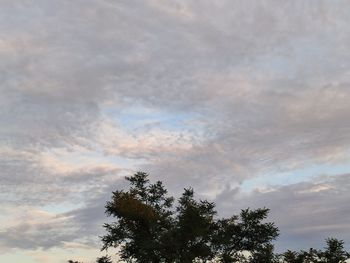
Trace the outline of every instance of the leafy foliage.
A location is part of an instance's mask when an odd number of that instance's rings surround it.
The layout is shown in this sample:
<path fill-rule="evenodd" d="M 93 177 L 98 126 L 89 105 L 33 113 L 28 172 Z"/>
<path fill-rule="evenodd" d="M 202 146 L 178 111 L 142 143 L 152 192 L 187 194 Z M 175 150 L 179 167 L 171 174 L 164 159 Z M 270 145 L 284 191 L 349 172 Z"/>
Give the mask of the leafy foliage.
<path fill-rule="evenodd" d="M 108 256 L 103 256 L 99 258 L 97 258 L 96 263 L 112 263 L 112 261 L 110 257 Z"/>
<path fill-rule="evenodd" d="M 132 187 L 127 191 L 117 191 L 113 192 L 112 200 L 106 204 L 106 214 L 117 219 L 114 223 L 104 225 L 108 235 L 102 236 L 103 250 L 112 247 L 120 247 L 120 257 L 127 262 L 179 262 L 183 263 L 198 262 L 207 262 L 211 260 L 219 260 L 224 263 L 237 262 L 243 258 L 242 252 L 251 252 L 251 260 L 257 260 L 273 250 L 271 243 L 278 235 L 278 230 L 274 223 L 264 222 L 267 217 L 269 210 L 265 208 L 255 210 L 245 209 L 238 215 L 234 215 L 230 218 L 216 219 L 215 204 L 205 200 L 195 201 L 193 188 L 185 189 L 174 208 L 174 198 L 167 196 L 167 191 L 160 181 L 151 184 L 146 173 L 138 172 L 134 176 L 126 178 Z"/>
<path fill-rule="evenodd" d="M 333 238 L 327 238 L 326 241 L 326 246 L 323 251 L 321 250 L 317 250 L 312 248 L 307 251 L 303 251 L 297 252 L 288 250 L 288 251 L 281 255 L 283 262 L 288 263 L 342 263 L 346 262 L 346 260 L 350 258 L 350 254 L 344 249 L 344 241 Z"/>
<path fill-rule="evenodd" d="M 344 263 L 350 258 L 350 254 L 345 250 L 343 241 L 333 238 L 327 238 L 324 250 L 319 250 L 311 248 L 307 251 L 302 250 L 298 252 L 289 250 L 282 254 L 278 255 L 274 253 L 274 247 L 271 242 L 278 237 L 278 229 L 273 222 L 266 222 L 269 211 L 266 207 L 254 210 L 244 209 L 237 215 L 233 215 L 228 218 L 218 218 L 214 203 L 204 200 L 197 201 L 194 196 L 194 190 L 190 188 L 185 190 L 174 206 L 174 198 L 168 195 L 161 181 L 151 184 L 147 173 L 139 172 L 130 177 L 126 177 L 130 184 L 129 191 L 119 190 L 113 192 L 111 200 L 106 205 L 106 214 L 114 218 L 115 222 L 103 225 L 107 233 L 102 239 L 102 250 L 107 250 L 112 247 L 120 249 L 119 257 L 125 262 L 136 263 L 263 263 Z M 95 263 L 113 263 L 109 256 L 98 257 Z M 68 263 L 79 263 L 81 262 L 69 260 Z"/>

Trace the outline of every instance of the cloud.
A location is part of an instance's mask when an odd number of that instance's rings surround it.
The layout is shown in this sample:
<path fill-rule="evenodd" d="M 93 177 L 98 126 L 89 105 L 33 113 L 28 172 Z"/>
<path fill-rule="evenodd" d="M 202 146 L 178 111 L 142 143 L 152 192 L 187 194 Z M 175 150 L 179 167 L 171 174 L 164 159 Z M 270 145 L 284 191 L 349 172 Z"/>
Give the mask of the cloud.
<path fill-rule="evenodd" d="M 252 208 L 267 207 L 271 209 L 269 220 L 274 221 L 282 233 L 276 242 L 278 250 L 283 252 L 286 248 L 293 249 L 305 249 L 311 247 L 322 247 L 321 241 L 329 237 L 335 237 L 346 241 L 350 238 L 348 233 L 344 230 L 349 228 L 348 216 L 349 210 L 347 205 L 349 198 L 348 188 L 350 181 L 350 174 L 344 174 L 330 177 L 326 176 L 322 176 L 312 182 L 308 181 L 284 186 L 271 186 L 269 190 L 257 189 L 248 195 L 243 193 L 232 195 L 228 198 L 225 191 L 215 199 L 222 214 L 236 213 L 241 209 L 248 207 Z"/>
<path fill-rule="evenodd" d="M 67 217 L 53 215 L 39 210 L 32 209 L 30 210 L 26 210 L 19 213 L 21 217 L 12 218 L 11 226 L 9 226 L 0 232 L 0 239 L 1 247 L 5 248 L 35 249 L 40 248 L 47 249 L 54 246 L 58 246 L 62 245 L 64 241 L 74 238 L 76 238 L 76 232 L 74 231 L 74 227 L 69 221 Z M 26 220 L 23 222 L 23 217 Z"/>
<path fill-rule="evenodd" d="M 113 191 L 126 187 L 126 180 L 117 179 L 113 181 L 109 181 L 109 185 L 101 187 L 96 186 L 85 193 L 84 197 L 86 198 L 84 204 L 79 200 L 72 200 L 71 203 L 80 203 L 79 208 L 74 208 L 64 212 L 55 209 L 58 203 L 53 204 L 52 212 L 48 212 L 46 207 L 39 209 L 34 206 L 26 206 L 22 205 L 20 211 L 15 207 L 8 206 L 3 212 L 9 219 L 0 232 L 0 246 L 3 252 L 9 249 L 38 250 L 46 250 L 54 248 L 62 248 L 71 250 L 78 249 L 96 249 L 96 254 L 101 244 L 99 238 L 104 232 L 102 225 L 110 220 L 105 216 L 105 204 L 111 197 Z"/>
<path fill-rule="evenodd" d="M 1 172 L 1 198 L 3 202 L 7 202 L 25 205 L 44 205 L 63 202 L 74 199 L 79 200 L 84 199 L 81 195 L 86 192 L 103 187 L 110 182 L 116 179 L 122 170 L 118 165 L 110 161 L 104 160 L 98 160 L 97 155 L 93 156 L 88 155 L 92 153 L 88 151 L 82 151 L 78 149 L 72 153 L 66 150 L 37 151 L 19 150 L 7 147 L 1 149 L 4 157 L 0 160 Z"/>
<path fill-rule="evenodd" d="M 1 201 L 43 206 L 53 202 L 63 203 L 75 200 L 82 202 L 92 193 L 100 194 L 123 175 L 141 169 L 149 171 L 153 178 L 165 181 L 172 193 L 177 194 L 186 186 L 195 186 L 199 194 L 207 197 L 237 195 L 243 182 L 254 177 L 305 168 L 321 164 L 348 164 L 350 143 L 348 117 L 350 113 L 349 36 L 349 3 L 345 1 L 308 3 L 291 1 L 249 1 L 241 2 L 225 0 L 214 2 L 184 0 L 168 2 L 153 0 L 140 2 L 134 1 L 16 1 L 4 0 L 0 5 L 5 14 L 0 19 L 0 156 Z M 266 204 L 281 198 L 273 207 L 277 207 L 283 202 L 292 205 L 295 196 L 321 195 L 338 189 L 334 182 L 319 185 L 307 182 L 300 185 L 283 186 L 272 192 L 256 193 L 247 199 L 261 197 Z M 7 229 L 8 245 L 19 241 L 13 237 L 28 226 L 28 235 L 37 235 L 38 225 L 25 223 Z M 75 213 L 78 218 L 97 220 L 93 215 L 101 212 L 97 206 L 91 211 L 85 203 Z M 59 240 L 73 241 L 71 236 L 58 235 L 57 239 L 39 244 L 34 243 L 34 247 L 47 247 L 61 244 Z M 284 189 L 289 196 L 276 195 Z M 314 230 L 323 233 L 322 224 Z M 334 195 L 329 202 L 337 201 L 338 195 Z M 50 224 L 57 225 L 56 219 L 50 219 Z M 296 220 L 302 229 L 304 222 Z M 322 198 L 313 201 L 320 205 Z M 290 232 L 290 241 L 295 236 Z"/>

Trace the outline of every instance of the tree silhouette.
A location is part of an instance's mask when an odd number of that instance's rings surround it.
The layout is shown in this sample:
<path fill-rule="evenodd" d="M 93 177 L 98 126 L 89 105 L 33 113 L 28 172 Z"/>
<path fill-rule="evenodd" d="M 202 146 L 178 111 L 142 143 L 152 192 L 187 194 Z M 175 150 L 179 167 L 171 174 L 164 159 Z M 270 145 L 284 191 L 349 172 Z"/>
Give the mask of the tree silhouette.
<path fill-rule="evenodd" d="M 274 254 L 274 249 L 273 245 L 269 244 L 266 244 L 266 245 L 257 250 L 253 251 L 252 255 L 248 258 L 247 262 L 250 263 L 278 263 L 279 261 L 278 255 Z"/>
<path fill-rule="evenodd" d="M 345 250 L 343 241 L 335 238 L 326 238 L 326 245 L 323 250 L 311 248 L 307 251 L 302 250 L 298 252 L 289 250 L 282 254 L 278 255 L 274 253 L 274 247 L 271 242 L 278 236 L 278 229 L 273 222 L 266 222 L 269 211 L 266 207 L 254 210 L 244 209 L 237 215 L 226 218 L 218 218 L 214 203 L 204 200 L 195 200 L 193 188 L 186 189 L 174 205 L 175 199 L 167 194 L 166 190 L 161 181 L 151 184 L 147 173 L 139 172 L 125 179 L 131 184 L 128 190 L 118 190 L 112 193 L 112 199 L 105 205 L 107 215 L 114 218 L 114 223 L 103 224 L 107 234 L 101 237 L 103 245 L 101 250 L 107 250 L 112 247 L 119 249 L 119 256 L 124 262 L 137 263 L 237 263 L 344 263 L 350 258 L 350 254 Z M 110 256 L 104 256 L 96 259 L 96 263 L 112 263 Z M 79 263 L 81 262 L 69 260 L 68 263 Z"/>
<path fill-rule="evenodd" d="M 303 263 L 305 259 L 305 257 L 303 253 L 299 253 L 294 251 L 288 250 L 286 252 L 281 255 L 282 261 L 288 263 Z"/>
<path fill-rule="evenodd" d="M 288 251 L 281 255 L 282 262 L 289 263 L 342 263 L 346 262 L 346 260 L 350 258 L 350 254 L 344 249 L 344 241 L 333 238 L 327 238 L 326 241 L 326 246 L 324 251 L 311 248 L 307 251 L 303 251 L 297 252 L 288 250 Z"/>
<path fill-rule="evenodd" d="M 224 263 L 237 262 L 242 259 L 244 253 L 250 253 L 252 260 L 263 257 L 266 253 L 271 254 L 272 250 L 271 242 L 278 236 L 278 230 L 274 223 L 264 221 L 268 214 L 269 210 L 265 208 L 255 210 L 245 209 L 238 215 L 234 215 L 229 218 L 217 219 L 216 215 L 215 204 L 206 200 L 195 200 L 193 188 L 186 189 L 174 207 L 174 198 L 167 195 L 167 191 L 161 181 L 151 184 L 146 173 L 140 172 L 126 178 L 130 184 L 129 191 L 119 190 L 113 192 L 112 199 L 106 204 L 106 214 L 115 218 L 115 222 L 104 225 L 107 234 L 102 237 L 103 250 L 113 247 L 120 247 L 120 257 L 127 262 L 150 262 L 154 263 L 171 262 L 191 263 L 196 262 L 208 262 L 212 260 L 219 260 Z"/>
<path fill-rule="evenodd" d="M 322 258 L 320 262 L 325 263 L 342 263 L 349 259 L 350 255 L 344 248 L 344 241 L 333 238 L 329 238 L 327 239 L 326 240 L 326 244 L 325 251 L 319 253 L 319 257 Z"/>
<path fill-rule="evenodd" d="M 112 263 L 112 261 L 110 257 L 108 256 L 104 256 L 100 257 L 96 259 L 96 263 Z"/>

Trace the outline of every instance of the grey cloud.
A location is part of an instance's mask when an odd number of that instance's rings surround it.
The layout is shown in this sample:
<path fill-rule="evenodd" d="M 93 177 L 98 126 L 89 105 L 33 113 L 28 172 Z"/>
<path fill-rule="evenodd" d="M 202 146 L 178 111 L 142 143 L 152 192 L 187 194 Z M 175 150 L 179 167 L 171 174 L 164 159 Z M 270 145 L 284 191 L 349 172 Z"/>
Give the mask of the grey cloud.
<path fill-rule="evenodd" d="M 116 179 L 110 182 L 108 186 L 100 187 L 96 187 L 96 189 L 91 189 L 86 196 L 85 204 L 80 208 L 63 213 L 59 213 L 55 216 L 48 216 L 41 218 L 39 213 L 35 219 L 40 221 L 35 223 L 31 217 L 22 219 L 21 222 L 10 227 L 4 227 L 0 232 L 0 247 L 12 249 L 21 249 L 30 250 L 41 249 L 45 250 L 55 247 L 65 247 L 67 243 L 71 242 L 92 247 L 97 249 L 100 245 L 99 238 L 104 232 L 102 224 L 111 220 L 104 214 L 106 202 L 110 200 L 113 191 L 126 187 L 125 180 Z"/>
<path fill-rule="evenodd" d="M 72 169 L 72 171 L 58 171 L 42 166 L 42 161 L 36 157 L 37 153 L 23 152 L 12 154 L 7 156 L 3 156 L 0 161 L 1 173 L 1 183 L 0 187 L 1 191 L 0 195 L 2 202 L 21 204 L 38 205 L 57 203 L 66 201 L 69 199 L 81 200 L 81 194 L 86 193 L 95 189 L 102 188 L 112 180 L 119 177 L 121 169 L 111 166 L 106 166 L 97 164 L 89 167 L 78 169 Z"/>
<path fill-rule="evenodd" d="M 91 0 L 80 4 L 68 2 L 49 4 L 42 2 L 32 9 L 35 17 L 28 15 L 26 4 L 3 4 L 13 12 L 17 12 L 29 20 L 25 28 L 38 31 L 37 35 L 26 36 L 30 45 L 24 51 L 19 60 L 29 60 L 28 65 L 15 67 L 4 82 L 16 88 L 18 95 L 29 100 L 29 105 L 19 99 L 18 104 L 28 110 L 27 117 L 39 131 L 26 138 L 32 141 L 65 141 L 69 135 L 75 136 L 90 127 L 98 117 L 99 105 L 110 98 L 139 100 L 151 107 L 172 108 L 200 111 L 203 115 L 209 112 L 210 119 L 206 120 L 212 132 L 221 127 L 227 132 L 226 122 L 236 132 L 238 122 L 250 129 L 254 129 L 257 121 L 265 127 L 269 124 L 267 118 L 273 119 L 277 110 L 269 106 L 277 101 L 269 94 L 278 88 L 265 88 L 255 97 L 249 90 L 245 97 L 237 96 L 241 88 L 224 77 L 231 72 L 245 70 L 254 77 L 258 74 L 264 74 L 264 67 L 269 58 L 282 57 L 284 65 L 289 63 L 294 67 L 301 65 L 285 52 L 295 52 L 299 58 L 296 39 L 311 39 L 310 43 L 300 43 L 300 47 L 316 45 L 319 35 L 332 34 L 323 26 L 334 23 L 341 30 L 346 30 L 343 24 L 333 22 L 332 18 L 347 19 L 337 13 L 342 7 L 327 6 L 326 2 L 315 5 L 291 3 L 278 5 L 272 10 L 266 2 L 238 4 L 224 0 L 220 4 L 196 3 L 189 1 L 177 4 L 166 4 L 155 1 L 139 3 L 127 2 L 113 3 L 105 1 L 97 5 Z M 209 86 L 203 85 L 201 77 L 222 75 L 225 79 Z M 14 36 L 25 34 L 23 27 L 16 24 L 12 19 L 4 25 L 15 27 Z M 292 77 L 283 80 L 287 90 L 299 88 Z M 28 128 L 33 126 L 21 120 L 22 114 L 11 110 L 13 117 Z M 252 86 L 274 86 L 282 83 L 273 80 L 268 83 L 257 81 Z M 32 41 L 40 43 L 40 54 L 32 53 Z M 320 42 L 331 55 L 339 51 Z M 335 66 L 332 60 L 324 69 L 320 69 L 322 74 Z M 305 14 L 293 15 L 299 12 L 289 12 L 302 7 L 306 9 Z M 338 40 L 336 35 L 332 41 L 337 45 L 343 45 L 344 39 Z M 242 120 L 240 113 L 251 118 L 251 123 Z M 16 70 L 21 77 L 18 81 L 12 82 Z M 306 78 L 316 73 L 310 69 Z M 311 19 L 307 14 L 320 14 Z M 266 113 L 260 121 L 259 112 Z M 310 67 L 310 62 L 300 69 Z M 38 122 L 33 115 L 40 116 Z M 18 131 L 22 126 L 14 126 Z M 256 100 L 261 100 L 263 104 L 259 104 Z M 221 16 L 224 9 L 226 16 Z M 220 112 L 227 116 L 220 117 Z"/>
<path fill-rule="evenodd" d="M 348 191 L 350 180 L 349 174 L 319 178 L 312 181 L 283 186 L 276 186 L 267 191 L 257 190 L 248 195 L 243 193 L 232 195 L 229 199 L 226 195 L 218 195 L 216 202 L 222 215 L 227 215 L 230 213 L 236 213 L 241 209 L 248 207 L 252 208 L 267 207 L 271 209 L 269 220 L 273 220 L 280 229 L 281 235 L 276 242 L 277 247 L 280 251 L 287 248 L 294 249 L 305 249 L 311 247 L 322 247 L 324 238 L 331 237 L 335 237 L 343 240 L 348 244 L 350 240 L 350 236 L 345 230 L 349 228 L 348 215 L 350 211 L 348 207 L 349 194 Z"/>
<path fill-rule="evenodd" d="M 12 248 L 29 249 L 47 249 L 52 247 L 61 246 L 66 242 L 73 239 L 77 239 L 77 234 L 74 230 L 74 227 L 66 220 L 53 221 L 48 220 L 48 222 L 38 224 L 24 223 L 19 224 L 13 227 L 8 228 L 0 232 L 0 243 L 2 248 L 7 248 L 14 249 Z"/>
<path fill-rule="evenodd" d="M 153 0 L 145 1 L 15 1 L 3 0 L 1 4 L 0 29 L 0 124 L 1 147 L 8 147 L 17 154 L 10 155 L 1 151 L 0 170 L 2 188 L 5 193 L 3 200 L 15 198 L 7 192 L 22 193 L 21 198 L 47 202 L 53 192 L 55 197 L 66 198 L 79 187 L 86 189 L 93 183 L 97 188 L 108 186 L 109 180 L 100 182 L 99 173 L 112 177 L 115 170 L 83 169 L 66 175 L 64 179 L 57 179 L 55 171 L 47 171 L 33 155 L 63 147 L 72 152 L 77 145 L 93 152 L 115 155 L 127 163 L 132 162 L 134 167 L 147 170 L 156 178 L 166 181 L 174 193 L 188 184 L 194 186 L 203 194 L 217 194 L 228 185 L 230 194 L 245 179 L 269 171 L 291 170 L 311 164 L 347 161 L 350 144 L 348 117 L 350 113 L 349 64 L 349 3 L 345 1 L 328 2 L 268 1 L 184 1 L 166 2 Z M 190 119 L 184 129 L 191 131 L 201 128 L 198 141 L 191 137 L 194 145 L 185 149 L 160 148 L 157 144 L 135 153 L 138 145 L 110 151 L 98 139 L 99 128 L 105 119 L 103 108 L 107 105 L 114 107 L 116 123 L 122 109 L 132 108 L 135 104 L 170 114 L 185 114 Z M 137 135 L 125 128 L 124 134 Z"/>
<path fill-rule="evenodd" d="M 350 93 L 347 86 L 338 86 L 336 87 L 323 87 L 300 91 L 296 91 L 291 95 L 282 93 L 277 95 L 261 94 L 257 97 L 247 98 L 235 104 L 229 105 L 220 111 L 211 112 L 207 120 L 210 125 L 207 129 L 210 134 L 205 142 L 177 155 L 163 158 L 146 166 L 147 169 L 167 180 L 180 182 L 182 180 L 208 188 L 214 185 L 224 185 L 231 182 L 239 183 L 248 178 L 258 174 L 290 171 L 312 164 L 329 164 L 343 162 L 348 159 L 348 150 L 350 141 L 347 117 L 350 113 L 350 109 L 346 101 L 350 99 Z"/>

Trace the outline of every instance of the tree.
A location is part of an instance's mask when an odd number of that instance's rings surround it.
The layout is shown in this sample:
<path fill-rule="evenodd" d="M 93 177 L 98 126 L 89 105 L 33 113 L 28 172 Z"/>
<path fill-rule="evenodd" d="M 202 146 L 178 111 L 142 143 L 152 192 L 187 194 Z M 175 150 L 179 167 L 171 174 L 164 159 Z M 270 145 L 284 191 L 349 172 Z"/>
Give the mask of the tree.
<path fill-rule="evenodd" d="M 248 263 L 278 263 L 279 261 L 278 257 L 275 253 L 274 255 L 274 248 L 272 244 L 267 244 L 258 249 L 254 250 L 250 257 L 248 259 Z"/>
<path fill-rule="evenodd" d="M 344 241 L 333 238 L 329 238 L 327 239 L 326 240 L 326 244 L 325 251 L 321 251 L 319 254 L 320 262 L 323 263 L 343 263 L 348 259 L 349 259 L 350 255 L 344 248 Z"/>
<path fill-rule="evenodd" d="M 326 246 L 324 251 L 311 248 L 307 251 L 303 251 L 297 252 L 288 250 L 288 251 L 281 255 L 282 262 L 289 263 L 342 263 L 346 262 L 346 260 L 350 258 L 350 254 L 344 249 L 344 241 L 333 238 L 327 238 L 326 241 Z"/>
<path fill-rule="evenodd" d="M 305 259 L 305 257 L 304 253 L 294 252 L 296 251 L 287 250 L 289 251 L 287 251 L 281 255 L 282 261 L 286 263 L 304 263 Z"/>
<path fill-rule="evenodd" d="M 263 246 L 270 246 L 270 242 L 278 236 L 278 230 L 273 223 L 262 223 L 267 217 L 269 211 L 266 207 L 262 209 L 252 210 L 248 209 L 242 210 L 239 216 L 235 215 L 227 219 L 221 219 L 216 222 L 216 230 L 214 234 L 213 244 L 218 252 L 218 255 L 223 263 L 236 262 L 242 260 L 241 251 L 248 251 L 254 253 L 259 253 L 267 248 Z"/>
<path fill-rule="evenodd" d="M 194 190 L 190 188 L 184 190 L 175 207 L 173 197 L 167 195 L 167 191 L 161 181 L 151 184 L 147 173 L 139 172 L 130 177 L 126 177 L 130 184 L 129 190 L 118 190 L 113 192 L 111 201 L 106 203 L 106 214 L 115 218 L 115 222 L 103 225 L 107 233 L 102 239 L 103 245 L 102 249 L 106 250 L 111 247 L 118 247 L 120 251 L 120 257 L 127 262 L 177 263 L 206 262 L 218 260 L 223 263 L 238 262 L 244 257 L 245 253 L 250 253 L 252 262 L 267 255 L 272 256 L 273 248 L 270 243 L 278 236 L 278 230 L 274 223 L 264 222 L 267 217 L 269 210 L 265 208 L 255 210 L 245 209 L 238 215 L 234 215 L 229 218 L 218 219 L 214 203 L 204 200 L 195 201 Z"/>
<path fill-rule="evenodd" d="M 108 256 L 104 256 L 100 257 L 96 259 L 96 263 L 112 263 L 112 261 L 110 257 Z"/>

